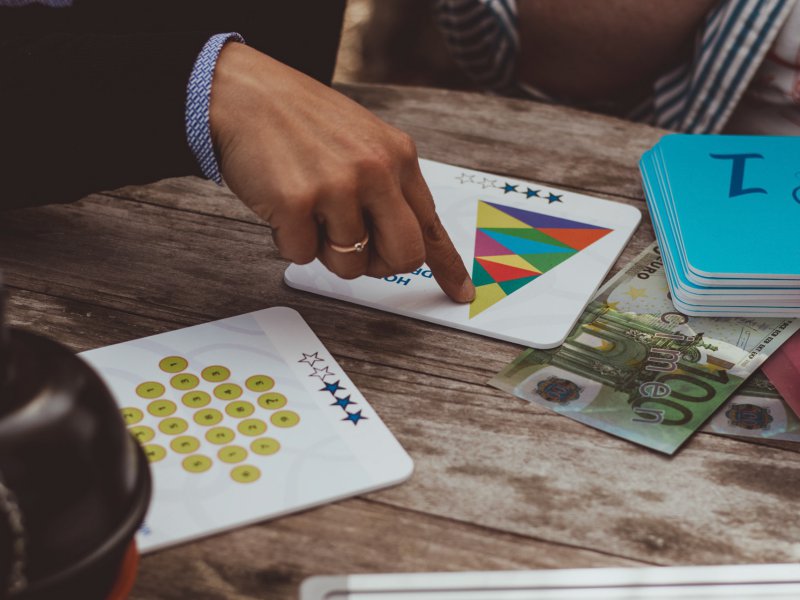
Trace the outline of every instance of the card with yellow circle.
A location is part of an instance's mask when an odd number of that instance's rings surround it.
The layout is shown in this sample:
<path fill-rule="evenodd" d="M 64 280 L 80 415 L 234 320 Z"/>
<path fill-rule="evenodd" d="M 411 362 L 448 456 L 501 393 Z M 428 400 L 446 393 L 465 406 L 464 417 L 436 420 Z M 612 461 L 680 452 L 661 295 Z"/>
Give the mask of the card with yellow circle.
<path fill-rule="evenodd" d="M 153 499 L 145 524 L 136 537 L 140 551 L 147 552 L 224 530 L 400 483 L 410 476 L 414 464 L 347 375 L 295 310 L 277 307 L 82 353 L 82 357 L 98 371 L 119 402 L 120 416 L 149 461 L 153 476 Z"/>

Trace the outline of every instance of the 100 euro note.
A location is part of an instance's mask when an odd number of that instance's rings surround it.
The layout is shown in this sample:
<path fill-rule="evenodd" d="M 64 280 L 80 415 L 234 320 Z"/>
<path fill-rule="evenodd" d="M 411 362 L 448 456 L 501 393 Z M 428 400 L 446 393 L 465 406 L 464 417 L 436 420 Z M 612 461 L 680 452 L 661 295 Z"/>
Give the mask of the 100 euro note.
<path fill-rule="evenodd" d="M 492 380 L 490 384 L 588 425 L 664 453 L 673 454 L 781 344 L 800 328 L 800 319 L 738 317 L 724 318 L 689 317 L 677 311 L 670 300 L 666 278 L 658 249 L 655 243 L 602 287 L 582 315 L 562 346 L 549 350 L 526 350 Z"/>

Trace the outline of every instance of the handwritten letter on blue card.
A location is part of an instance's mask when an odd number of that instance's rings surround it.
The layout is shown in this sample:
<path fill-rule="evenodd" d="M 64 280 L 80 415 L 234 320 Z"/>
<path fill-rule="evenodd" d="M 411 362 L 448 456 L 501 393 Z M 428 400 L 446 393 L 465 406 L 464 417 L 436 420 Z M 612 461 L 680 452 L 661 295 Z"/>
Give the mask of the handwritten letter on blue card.
<path fill-rule="evenodd" d="M 800 138 L 786 137 L 671 135 L 662 139 L 659 146 L 670 189 L 667 199 L 677 216 L 678 236 L 690 269 L 705 277 L 755 277 L 800 278 Z"/>

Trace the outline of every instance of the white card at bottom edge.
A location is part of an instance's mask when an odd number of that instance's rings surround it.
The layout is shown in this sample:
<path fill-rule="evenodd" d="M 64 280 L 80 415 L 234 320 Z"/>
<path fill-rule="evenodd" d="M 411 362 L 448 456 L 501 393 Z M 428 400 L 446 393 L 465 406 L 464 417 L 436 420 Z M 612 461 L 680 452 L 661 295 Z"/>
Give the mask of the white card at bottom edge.
<path fill-rule="evenodd" d="M 557 189 L 421 159 L 420 166 L 435 200 L 439 216 L 470 273 L 477 290 L 476 300 L 468 305 L 454 303 L 445 296 L 425 266 L 414 272 L 379 279 L 364 277 L 346 281 L 331 273 L 318 261 L 303 266 L 291 265 L 285 273 L 285 280 L 291 287 L 499 339 L 539 348 L 552 348 L 562 343 L 636 228 L 641 218 L 639 210 L 632 206 Z"/>
<path fill-rule="evenodd" d="M 315 576 L 304 580 L 300 590 L 300 600 L 620 600 L 760 600 L 764 598 L 790 600 L 800 595 L 800 566 L 792 564 L 764 565 L 558 569 L 481 572 L 354 574 L 335 576 Z"/>

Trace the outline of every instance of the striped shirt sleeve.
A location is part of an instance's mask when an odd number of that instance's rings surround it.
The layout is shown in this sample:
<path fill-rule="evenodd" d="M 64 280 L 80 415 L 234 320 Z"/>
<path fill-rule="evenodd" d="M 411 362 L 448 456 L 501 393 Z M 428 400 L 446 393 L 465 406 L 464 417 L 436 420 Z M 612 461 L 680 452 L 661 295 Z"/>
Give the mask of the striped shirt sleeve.
<path fill-rule="evenodd" d="M 693 59 L 661 77 L 655 84 L 651 107 L 631 116 L 667 129 L 691 133 L 719 133 L 726 124 L 797 0 L 722 0 L 708 16 L 698 36 Z"/>
<path fill-rule="evenodd" d="M 437 0 L 435 5 L 437 22 L 452 55 L 460 67 L 481 87 L 500 93 L 513 91 L 516 77 L 516 59 L 519 49 L 516 0 Z"/>
<path fill-rule="evenodd" d="M 691 60 L 666 73 L 655 81 L 652 95 L 627 116 L 632 119 L 647 122 L 668 129 L 691 133 L 719 133 L 725 126 L 794 6 L 799 0 L 721 0 L 708 15 L 696 38 L 694 55 Z M 437 0 L 438 23 L 457 63 L 482 87 L 500 93 L 524 92 L 540 100 L 547 97 L 515 81 L 516 60 L 519 49 L 515 0 Z"/>
<path fill-rule="evenodd" d="M 213 146 L 210 125 L 210 99 L 213 76 L 217 60 L 224 45 L 230 41 L 245 42 L 241 35 L 234 32 L 217 34 L 211 37 L 203 47 L 193 67 L 187 87 L 185 122 L 187 142 L 203 174 L 221 186 L 223 182 Z"/>

